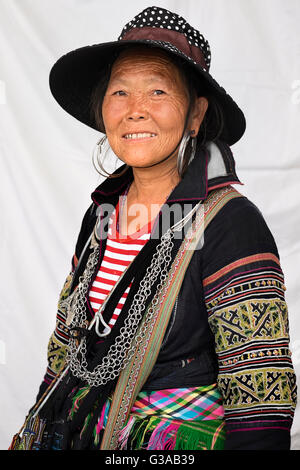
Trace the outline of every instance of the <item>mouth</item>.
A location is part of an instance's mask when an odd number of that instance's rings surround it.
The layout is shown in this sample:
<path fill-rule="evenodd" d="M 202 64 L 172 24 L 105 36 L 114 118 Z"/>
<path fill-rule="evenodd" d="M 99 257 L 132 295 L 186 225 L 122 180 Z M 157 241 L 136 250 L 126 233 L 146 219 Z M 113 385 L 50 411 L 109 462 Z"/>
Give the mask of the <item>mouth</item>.
<path fill-rule="evenodd" d="M 128 141 L 137 141 L 148 140 L 153 138 L 157 136 L 157 134 L 148 132 L 140 132 L 138 133 L 130 133 L 124 134 L 122 138 Z"/>

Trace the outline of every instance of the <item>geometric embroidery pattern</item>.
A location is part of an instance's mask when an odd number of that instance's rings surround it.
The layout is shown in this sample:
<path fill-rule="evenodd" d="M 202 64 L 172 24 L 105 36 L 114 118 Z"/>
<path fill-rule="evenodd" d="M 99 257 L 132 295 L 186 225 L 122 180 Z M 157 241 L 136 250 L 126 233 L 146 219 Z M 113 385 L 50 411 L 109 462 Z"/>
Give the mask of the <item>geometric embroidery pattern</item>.
<path fill-rule="evenodd" d="M 59 342 L 54 333 L 53 333 L 49 341 L 48 346 L 48 369 L 47 373 L 53 378 L 62 370 L 65 364 L 67 354 L 68 350 L 68 346 L 65 345 Z"/>
<path fill-rule="evenodd" d="M 58 305 L 56 319 L 56 327 L 50 338 L 48 345 L 48 365 L 45 377 L 46 382 L 51 382 L 64 366 L 67 358 L 69 337 L 69 329 L 66 325 L 66 319 L 67 315 L 65 310 L 64 301 L 69 295 L 69 293 L 73 276 L 73 271 L 70 271 L 65 281 L 62 289 L 59 295 Z"/>
<path fill-rule="evenodd" d="M 209 317 L 209 324 L 215 336 L 216 348 L 216 352 L 227 351 L 249 341 L 254 340 L 266 341 L 282 338 L 288 339 L 287 310 L 286 302 L 276 298 L 272 299 L 254 299 L 241 302 L 216 312 Z"/>
<path fill-rule="evenodd" d="M 232 374 L 219 375 L 218 380 L 218 385 L 223 397 L 223 404 L 228 419 L 230 410 L 238 410 L 238 413 L 233 413 L 232 416 L 237 417 L 243 409 L 249 410 L 249 405 L 255 405 L 250 407 L 253 412 L 261 413 L 261 402 L 268 413 L 275 413 L 277 406 L 281 411 L 284 407 L 292 415 L 291 403 L 295 402 L 296 396 L 296 384 L 295 375 L 292 368 L 281 370 L 277 368 L 261 368 L 253 370 L 249 370 Z"/>
<path fill-rule="evenodd" d="M 292 419 L 297 401 L 296 377 L 294 371 L 289 348 L 289 334 L 288 311 L 284 295 L 285 288 L 281 269 L 270 259 L 265 261 L 266 265 L 247 264 L 247 257 L 232 264 L 239 267 L 235 272 L 225 268 L 207 278 L 204 283 L 205 301 L 208 314 L 208 322 L 215 339 L 215 348 L 219 363 L 218 385 L 222 395 L 226 421 L 236 423 L 254 418 L 262 422 L 266 419 Z"/>

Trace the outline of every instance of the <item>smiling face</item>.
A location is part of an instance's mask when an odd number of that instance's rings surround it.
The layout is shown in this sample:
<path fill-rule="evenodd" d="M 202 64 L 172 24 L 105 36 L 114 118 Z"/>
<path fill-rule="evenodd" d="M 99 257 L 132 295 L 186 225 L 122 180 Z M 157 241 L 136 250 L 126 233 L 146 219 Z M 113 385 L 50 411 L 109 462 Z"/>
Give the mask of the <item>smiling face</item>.
<path fill-rule="evenodd" d="M 148 167 L 158 163 L 174 152 L 170 159 L 175 163 L 178 151 L 174 151 L 182 136 L 189 103 L 189 95 L 185 82 L 179 69 L 169 59 L 168 55 L 158 49 L 140 48 L 122 52 L 113 65 L 110 78 L 103 102 L 102 109 L 102 114 L 108 140 L 113 151 L 122 161 L 133 167 Z M 197 134 L 205 112 L 200 116 L 199 110 L 196 106 L 189 128 L 194 129 Z"/>

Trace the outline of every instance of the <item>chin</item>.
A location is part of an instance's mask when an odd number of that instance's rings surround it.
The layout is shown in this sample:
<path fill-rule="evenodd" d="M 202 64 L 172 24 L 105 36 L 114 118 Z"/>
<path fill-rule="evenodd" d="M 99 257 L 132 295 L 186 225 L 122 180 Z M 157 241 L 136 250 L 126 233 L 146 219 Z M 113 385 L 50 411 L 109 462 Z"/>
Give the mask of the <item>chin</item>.
<path fill-rule="evenodd" d="M 159 161 L 153 160 L 149 161 L 135 158 L 136 159 L 126 159 L 126 162 L 129 166 L 137 168 L 145 168 L 150 167 L 155 164 L 158 163 L 159 163 Z"/>
<path fill-rule="evenodd" d="M 159 163 L 160 160 L 163 160 L 163 157 L 159 158 L 145 155 L 145 152 L 140 152 L 136 153 L 135 151 L 134 155 L 131 155 L 127 153 L 126 156 L 124 155 L 120 158 L 123 162 L 130 166 L 135 167 L 148 167 L 154 164 Z"/>

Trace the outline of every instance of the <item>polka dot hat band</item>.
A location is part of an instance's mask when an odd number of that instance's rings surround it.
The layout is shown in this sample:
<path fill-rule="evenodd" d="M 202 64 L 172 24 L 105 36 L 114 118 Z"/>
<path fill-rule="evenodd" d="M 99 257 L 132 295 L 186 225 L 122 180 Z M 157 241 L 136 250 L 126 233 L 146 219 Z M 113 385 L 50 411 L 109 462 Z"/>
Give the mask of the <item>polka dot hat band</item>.
<path fill-rule="evenodd" d="M 145 39 L 154 40 L 159 38 L 169 44 L 170 51 L 175 50 L 185 52 L 188 59 L 193 61 L 195 65 L 198 61 L 204 69 L 209 70 L 211 54 L 208 41 L 199 32 L 186 22 L 184 18 L 167 10 L 156 7 L 151 7 L 146 9 L 140 14 L 133 18 L 133 20 L 126 24 L 118 40 L 127 40 L 131 38 L 140 39 Z M 159 31 L 153 31 L 159 28 Z M 166 43 L 165 47 L 169 46 Z"/>
<path fill-rule="evenodd" d="M 199 31 L 193 27 L 182 17 L 175 13 L 160 7 L 155 6 L 144 9 L 125 25 L 117 41 L 96 44 L 85 46 L 67 53 L 57 60 L 51 69 L 49 79 L 50 89 L 55 99 L 64 110 L 88 126 L 105 133 L 105 129 L 98 129 L 90 108 L 92 92 L 107 69 L 107 65 L 111 63 L 124 48 L 142 45 L 159 48 L 172 55 L 183 59 L 191 68 L 199 79 L 199 91 L 203 85 L 207 95 L 213 95 L 222 108 L 225 122 L 223 131 L 220 138 L 232 146 L 243 136 L 246 126 L 246 121 L 243 113 L 231 96 L 217 82 L 210 73 L 211 59 L 211 53 L 209 43 Z"/>

